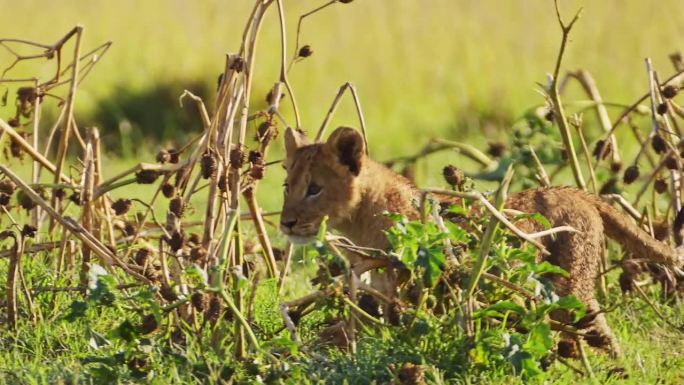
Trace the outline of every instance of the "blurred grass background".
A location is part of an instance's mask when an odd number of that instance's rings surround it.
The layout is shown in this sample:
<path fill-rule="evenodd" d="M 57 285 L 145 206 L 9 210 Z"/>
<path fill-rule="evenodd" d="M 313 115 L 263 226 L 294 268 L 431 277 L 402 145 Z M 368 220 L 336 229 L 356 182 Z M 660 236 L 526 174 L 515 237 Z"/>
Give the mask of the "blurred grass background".
<path fill-rule="evenodd" d="M 530 106 L 543 103 L 535 82 L 546 83 L 546 74 L 553 71 L 561 35 L 551 0 L 500 1 L 450 0 L 356 0 L 349 4 L 337 4 L 305 20 L 300 43 L 311 45 L 315 54 L 295 65 L 290 73 L 305 128 L 315 133 L 340 85 L 349 80 L 357 86 L 366 117 L 372 154 L 379 159 L 414 152 L 432 136 L 467 141 L 480 146 L 504 136 L 510 127 Z M 12 1 L 0 0 L 0 35 L 53 43 L 78 22 L 85 27 L 84 51 L 111 39 L 114 45 L 77 92 L 77 118 L 80 126 L 99 125 L 112 156 L 122 157 L 110 165 L 113 170 L 141 161 L 152 161 L 159 145 L 181 145 L 189 133 L 198 133 L 202 126 L 192 105 L 181 110 L 176 99 L 185 88 L 206 97 L 209 107 L 226 52 L 236 52 L 252 1 L 211 0 L 191 1 L 171 0 L 121 1 L 39 0 Z M 656 69 L 668 74 L 672 71 L 667 55 L 681 48 L 684 28 L 684 1 L 664 0 L 657 2 L 614 0 L 594 1 L 562 0 L 561 9 L 566 21 L 582 6 L 585 12 L 573 31 L 562 68 L 569 70 L 584 68 L 592 72 L 606 101 L 630 103 L 646 91 L 647 80 L 643 57 L 653 57 Z M 258 106 L 278 76 L 280 46 L 276 7 L 268 12 L 261 36 L 253 97 Z M 289 60 L 293 51 L 298 16 L 326 2 L 320 1 L 286 0 Z M 332 124 L 357 124 L 356 113 L 349 98 L 344 101 Z M 11 75 L 40 72 L 48 77 L 51 68 L 42 62 L 18 67 Z M 278 186 L 280 170 L 267 177 L 266 186 Z M 122 136 L 119 129 L 126 120 L 133 129 Z M 284 103 L 282 113 L 292 121 L 289 101 Z M 0 50 L 0 64 L 9 63 L 11 56 Z M 11 104 L 0 111 L 4 118 L 14 111 Z M 270 208 L 278 208 L 279 192 L 273 202 Z"/>

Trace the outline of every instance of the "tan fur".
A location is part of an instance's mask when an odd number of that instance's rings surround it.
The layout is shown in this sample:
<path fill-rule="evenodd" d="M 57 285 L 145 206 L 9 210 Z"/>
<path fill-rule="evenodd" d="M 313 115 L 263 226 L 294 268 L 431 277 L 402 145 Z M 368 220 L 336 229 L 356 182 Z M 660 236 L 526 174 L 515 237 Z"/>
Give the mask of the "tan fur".
<path fill-rule="evenodd" d="M 393 224 L 382 212 L 397 212 L 412 218 L 417 218 L 416 202 L 419 193 L 408 180 L 366 157 L 363 152 L 363 143 L 359 134 L 351 128 L 338 128 L 326 143 L 308 144 L 301 134 L 290 130 L 286 133 L 287 155 L 286 161 L 288 193 L 285 198 L 282 215 L 283 221 L 298 221 L 292 228 L 282 228 L 287 235 L 306 238 L 315 235 L 324 216 L 329 216 L 331 226 L 360 246 L 386 249 L 389 245 L 383 232 Z M 576 188 L 559 187 L 528 190 L 509 196 L 505 207 L 529 213 L 540 213 L 555 226 L 569 225 L 577 229 L 578 233 L 559 233 L 555 238 L 547 237 L 543 241 L 551 253 L 549 261 L 568 271 L 569 277 L 554 277 L 555 289 L 559 295 L 573 294 L 586 304 L 588 312 L 596 314 L 600 309 L 594 295 L 595 283 L 604 246 L 604 234 L 616 240 L 630 251 L 655 262 L 672 265 L 676 263 L 675 251 L 665 244 L 652 238 L 615 209 L 598 198 Z M 619 354 L 619 347 L 602 314 L 598 314 L 587 330 L 596 335 L 600 345 L 615 355 Z M 312 181 L 322 187 L 320 195 L 314 198 L 304 196 L 306 189 Z M 525 231 L 540 231 L 538 223 L 529 220 L 518 224 Z M 562 313 L 555 318 L 567 318 Z"/>

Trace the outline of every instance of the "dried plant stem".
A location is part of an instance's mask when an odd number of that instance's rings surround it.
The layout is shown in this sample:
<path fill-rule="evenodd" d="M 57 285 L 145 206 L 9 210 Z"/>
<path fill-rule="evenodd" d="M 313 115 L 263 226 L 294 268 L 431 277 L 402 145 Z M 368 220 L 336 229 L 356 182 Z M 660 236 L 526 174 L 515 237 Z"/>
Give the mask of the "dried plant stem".
<path fill-rule="evenodd" d="M 280 80 L 285 86 L 289 94 L 295 116 L 296 126 L 297 130 L 301 129 L 301 119 L 295 96 L 287 77 L 286 64 L 286 33 L 284 9 L 282 0 L 277 0 L 277 5 L 280 23 L 281 39 L 281 57 Z M 280 94 L 275 95 L 276 100 L 280 100 Z"/>
<path fill-rule="evenodd" d="M 14 329 L 16 327 L 18 306 L 17 303 L 17 279 L 19 271 L 20 259 L 23 254 L 24 242 L 22 236 L 18 240 L 15 236 L 14 241 L 13 251 L 9 262 L 6 287 L 7 287 L 7 321 L 10 329 Z"/>
<path fill-rule="evenodd" d="M 355 87 L 350 83 L 348 82 L 341 86 L 338 92 L 325 117 L 323 122 L 316 135 L 315 140 L 317 142 L 321 141 L 327 127 L 338 106 L 345 91 L 348 90 L 351 92 L 360 122 L 362 132 L 366 151 L 366 155 L 369 155 L 369 151 L 365 121 L 358 96 Z"/>
<path fill-rule="evenodd" d="M 283 268 L 280 273 L 278 280 L 278 294 L 281 294 L 284 283 L 285 278 L 289 270 L 293 252 L 293 245 L 288 241 L 284 254 L 284 259 Z"/>
<path fill-rule="evenodd" d="M 73 184 L 72 180 L 67 176 L 62 173 L 57 174 L 56 166 L 52 163 L 34 148 L 6 122 L 0 118 L 0 130 L 6 133 L 15 141 L 21 146 L 22 150 L 26 152 L 35 160 L 55 175 L 59 175 L 59 179 L 56 183 L 62 181 L 69 184 Z"/>
<path fill-rule="evenodd" d="M 573 26 L 580 16 L 582 9 L 579 10 L 570 23 L 566 25 L 562 20 L 558 6 L 558 1 L 555 0 L 556 9 L 558 20 L 562 30 L 562 37 L 561 44 L 557 59 L 552 82 L 550 86 L 549 95 L 552 102 L 555 117 L 554 119 L 558 124 L 565 149 L 566 149 L 575 181 L 578 187 L 585 191 L 586 187 L 580 166 L 575 151 L 570 129 L 558 89 L 558 80 L 559 72 L 563 56 L 567 43 L 569 34 Z"/>
<path fill-rule="evenodd" d="M 129 267 L 106 248 L 100 241 L 95 238 L 78 223 L 69 217 L 64 217 L 54 210 L 51 205 L 42 198 L 27 184 L 6 167 L 0 164 L 0 171 L 15 183 L 32 201 L 41 206 L 50 217 L 70 232 L 86 246 L 90 248 L 106 265 L 110 265 L 115 264 L 122 268 L 126 273 L 144 282 L 150 282 L 147 278 L 130 269 Z"/>
<path fill-rule="evenodd" d="M 249 188 L 244 191 L 243 195 L 247 203 L 250 213 L 252 216 L 257 233 L 258 238 L 263 250 L 266 264 L 271 278 L 276 278 L 280 277 L 271 243 L 266 230 L 262 216 L 252 189 Z"/>
<path fill-rule="evenodd" d="M 548 175 L 532 146 L 528 144 L 528 148 L 532 157 L 533 157 L 537 171 L 537 177 L 542 187 L 547 187 L 552 186 Z"/>
<path fill-rule="evenodd" d="M 59 175 L 61 174 L 67 154 L 69 140 L 74 124 L 74 109 L 79 71 L 79 60 L 81 49 L 81 40 L 83 32 L 83 27 L 79 25 L 75 28 L 76 32 L 76 38 L 73 58 L 73 64 L 71 76 L 71 82 L 66 106 L 65 121 L 61 133 L 57 156 L 55 175 L 55 183 L 59 183 L 60 179 Z M 51 206 L 57 209 L 58 200 L 53 196 Z M 50 229 L 54 222 L 51 220 Z"/>

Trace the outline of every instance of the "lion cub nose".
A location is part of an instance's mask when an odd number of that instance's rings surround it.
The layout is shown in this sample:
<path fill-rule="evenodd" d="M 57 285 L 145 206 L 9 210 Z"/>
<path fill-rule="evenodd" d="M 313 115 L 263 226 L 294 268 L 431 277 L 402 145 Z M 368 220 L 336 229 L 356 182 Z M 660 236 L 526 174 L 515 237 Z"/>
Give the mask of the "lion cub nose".
<path fill-rule="evenodd" d="M 297 221 L 296 219 L 292 220 L 281 219 L 280 224 L 284 227 L 290 229 L 297 223 Z"/>

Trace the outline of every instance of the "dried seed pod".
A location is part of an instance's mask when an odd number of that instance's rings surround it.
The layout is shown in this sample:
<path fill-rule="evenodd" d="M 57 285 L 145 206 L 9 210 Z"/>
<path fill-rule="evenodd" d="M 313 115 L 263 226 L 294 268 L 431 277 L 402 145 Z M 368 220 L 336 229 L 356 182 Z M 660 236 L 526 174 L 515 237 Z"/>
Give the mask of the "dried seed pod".
<path fill-rule="evenodd" d="M 600 189 L 599 194 L 603 195 L 608 194 L 618 193 L 617 185 L 618 179 L 614 177 L 612 177 L 603 184 Z"/>
<path fill-rule="evenodd" d="M 659 115 L 664 115 L 667 113 L 668 109 L 668 105 L 666 102 L 662 102 L 664 103 L 661 103 L 657 106 L 656 111 Z"/>
<path fill-rule="evenodd" d="M 558 342 L 557 348 L 557 352 L 558 356 L 565 358 L 579 358 L 579 351 L 577 345 L 577 341 L 569 339 L 565 339 Z"/>
<path fill-rule="evenodd" d="M 667 149 L 667 145 L 664 139 L 658 134 L 656 134 L 652 139 L 652 140 L 651 144 L 654 151 L 659 154 L 664 153 Z"/>
<path fill-rule="evenodd" d="M 158 329 L 159 326 L 156 317 L 152 314 L 147 314 L 142 317 L 140 328 L 140 332 L 143 334 L 148 334 L 153 332 Z"/>
<path fill-rule="evenodd" d="M 159 171 L 153 170 L 141 170 L 136 173 L 136 182 L 140 184 L 151 184 L 155 182 L 156 180 L 160 175 Z"/>
<path fill-rule="evenodd" d="M 250 169 L 250 173 L 249 173 L 252 178 L 256 180 L 262 180 L 264 176 L 265 168 L 263 164 L 254 164 Z"/>
<path fill-rule="evenodd" d="M 684 209 L 680 209 L 680 210 L 675 217 L 673 224 L 673 233 L 676 246 L 681 246 L 684 242 Z"/>
<path fill-rule="evenodd" d="M 166 183 L 162 185 L 161 189 L 162 193 L 166 198 L 170 198 L 174 196 L 176 191 L 176 187 L 169 183 Z"/>
<path fill-rule="evenodd" d="M 217 186 L 221 192 L 227 192 L 228 188 L 228 176 L 230 171 L 229 170 L 231 169 L 225 169 L 225 171 L 219 176 Z"/>
<path fill-rule="evenodd" d="M 488 146 L 487 153 L 492 156 L 496 158 L 500 157 L 504 154 L 506 150 L 506 146 L 504 143 L 500 142 L 490 142 Z"/>
<path fill-rule="evenodd" d="M 553 110 L 549 110 L 545 113 L 544 117 L 547 121 L 552 122 L 554 122 L 555 118 L 555 116 Z"/>
<path fill-rule="evenodd" d="M 204 261 L 207 255 L 207 251 L 204 247 L 200 246 L 196 246 L 191 249 L 190 254 L 190 259 L 194 262 L 200 262 Z"/>
<path fill-rule="evenodd" d="M 206 315 L 207 319 L 213 323 L 218 320 L 223 310 L 223 304 L 219 296 L 212 294 L 209 300 L 209 305 L 206 311 Z"/>
<path fill-rule="evenodd" d="M 198 234 L 196 233 L 190 233 L 190 235 L 188 237 L 188 243 L 196 245 L 200 244 L 200 238 Z"/>
<path fill-rule="evenodd" d="M 313 50 L 312 50 L 310 45 L 305 45 L 301 47 L 298 52 L 298 56 L 301 58 L 306 58 L 312 55 L 313 54 Z"/>
<path fill-rule="evenodd" d="M 27 224 L 25 224 L 22 229 L 21 231 L 21 235 L 26 238 L 34 238 L 36 234 L 37 230 L 37 228 Z"/>
<path fill-rule="evenodd" d="M 162 164 L 168 163 L 170 159 L 170 155 L 168 151 L 164 149 L 162 149 L 157 153 L 156 158 L 157 162 L 161 163 Z"/>
<path fill-rule="evenodd" d="M 184 183 L 185 180 L 191 171 L 189 167 L 188 166 L 178 169 L 175 175 L 175 182 L 174 184 L 176 188 L 180 188 L 182 183 Z"/>
<path fill-rule="evenodd" d="M 355 0 L 337 0 L 341 3 L 347 4 L 352 2 Z"/>
<path fill-rule="evenodd" d="M 78 192 L 74 192 L 69 196 L 69 200 L 76 205 L 81 205 L 81 194 Z"/>
<path fill-rule="evenodd" d="M 402 366 L 398 374 L 398 378 L 401 384 L 418 385 L 425 384 L 425 375 L 423 367 L 420 365 L 416 365 L 410 362 L 405 362 Z"/>
<path fill-rule="evenodd" d="M 117 216 L 126 214 L 130 209 L 132 205 L 131 199 L 127 199 L 121 198 L 117 200 L 111 206 L 114 211 L 115 215 L 117 215 Z"/>
<path fill-rule="evenodd" d="M 193 306 L 196 310 L 202 312 L 203 310 L 207 308 L 208 296 L 201 292 L 194 292 L 191 296 L 191 302 Z"/>
<path fill-rule="evenodd" d="M 258 151 L 250 151 L 248 155 L 248 161 L 253 164 L 262 163 L 263 163 L 263 155 Z"/>
<path fill-rule="evenodd" d="M 11 196 L 3 192 L 0 192 L 0 206 L 7 206 L 9 203 L 11 199 Z"/>
<path fill-rule="evenodd" d="M 17 118 L 10 118 L 7 123 L 13 128 L 17 128 L 21 126 L 19 119 Z"/>
<path fill-rule="evenodd" d="M 465 182 L 465 176 L 461 170 L 456 167 L 452 165 L 449 165 L 443 168 L 443 176 L 446 181 L 452 188 L 456 188 L 460 190 Z"/>
<path fill-rule="evenodd" d="M 657 178 L 659 179 L 656 179 L 653 186 L 654 186 L 654 190 L 659 194 L 661 194 L 667 191 L 668 186 L 666 181 L 661 178 Z"/>
<path fill-rule="evenodd" d="M 127 366 L 130 371 L 139 375 L 144 374 L 147 370 L 148 360 L 143 357 L 136 356 L 131 358 L 131 359 L 127 361 Z"/>
<path fill-rule="evenodd" d="M 598 160 L 605 160 L 610 154 L 612 150 L 612 143 L 609 141 L 599 140 L 597 142 L 593 152 L 593 156 Z M 605 149 L 604 147 L 605 144 Z"/>
<path fill-rule="evenodd" d="M 585 315 L 579 320 L 572 325 L 579 330 L 585 329 L 591 326 L 593 323 L 598 313 L 594 312 L 590 312 Z"/>
<path fill-rule="evenodd" d="M 359 307 L 367 313 L 372 316 L 378 318 L 381 316 L 380 309 L 378 302 L 376 301 L 374 297 L 368 294 L 364 293 L 359 298 Z"/>
<path fill-rule="evenodd" d="M 148 279 L 153 282 L 157 282 L 161 279 L 161 274 L 157 269 L 153 268 L 149 268 L 144 270 L 143 275 Z"/>
<path fill-rule="evenodd" d="M 37 205 L 24 191 L 20 190 L 17 194 L 17 200 L 20 206 L 26 210 L 30 210 L 36 207 Z"/>
<path fill-rule="evenodd" d="M 185 239 L 184 234 L 180 231 L 174 231 L 171 236 L 171 237 L 167 239 L 167 242 L 173 251 L 177 251 L 183 248 L 183 247 L 185 243 Z"/>
<path fill-rule="evenodd" d="M 16 185 L 10 180 L 6 179 L 2 180 L 0 180 L 0 193 L 4 193 L 8 195 L 12 195 L 16 189 Z"/>
<path fill-rule="evenodd" d="M 175 149 L 170 149 L 169 151 L 168 149 L 169 155 L 169 163 L 173 164 L 177 164 L 180 160 L 180 153 Z"/>
<path fill-rule="evenodd" d="M 166 301 L 171 302 L 178 300 L 178 296 L 171 286 L 170 288 L 170 286 L 163 284 L 160 288 L 159 292 L 160 294 Z"/>
<path fill-rule="evenodd" d="M 616 173 L 617 173 L 621 170 L 622 166 L 622 163 L 620 162 L 612 162 L 610 166 L 611 172 Z"/>
<path fill-rule="evenodd" d="M 623 175 L 623 182 L 626 184 L 630 184 L 634 182 L 639 176 L 639 169 L 637 165 L 632 165 L 626 169 Z"/>
<path fill-rule="evenodd" d="M 146 266 L 149 260 L 150 252 L 150 250 L 144 248 L 140 248 L 136 253 L 134 258 L 137 265 L 142 266 Z"/>
<path fill-rule="evenodd" d="M 679 168 L 679 163 L 676 157 L 677 156 L 671 155 L 665 161 L 665 165 L 667 169 L 672 170 L 678 170 Z"/>
<path fill-rule="evenodd" d="M 126 236 L 131 236 L 135 235 L 136 231 L 136 227 L 131 223 L 130 222 L 126 222 L 124 226 L 124 227 L 123 231 Z"/>
<path fill-rule="evenodd" d="M 183 214 L 184 214 L 185 206 L 183 199 L 180 197 L 176 197 L 172 199 L 171 199 L 169 203 L 169 211 L 173 213 L 177 218 L 182 218 Z"/>
<path fill-rule="evenodd" d="M 245 60 L 241 57 L 236 57 L 230 64 L 229 69 L 233 70 L 239 73 L 243 71 L 245 66 Z"/>
<path fill-rule="evenodd" d="M 619 279 L 619 283 L 621 290 L 622 294 L 626 294 L 633 291 L 634 289 L 634 281 L 631 273 L 624 271 L 620 274 Z"/>
<path fill-rule="evenodd" d="M 19 159 L 23 159 L 23 151 L 21 146 L 19 142 L 14 139 L 14 137 L 13 136 L 10 140 L 10 144 L 9 149 L 10 147 L 10 153 L 13 158 Z"/>
<path fill-rule="evenodd" d="M 60 201 L 66 197 L 66 190 L 62 188 L 57 188 L 59 189 L 55 189 L 53 193 L 56 199 L 60 200 Z"/>
<path fill-rule="evenodd" d="M 264 121 L 258 126 L 257 131 L 257 138 L 255 138 L 259 141 L 264 141 L 265 139 L 269 139 L 269 140 L 274 136 L 273 131 L 275 126 L 269 121 Z"/>
<path fill-rule="evenodd" d="M 217 167 L 217 161 L 215 156 L 212 152 L 208 151 L 203 154 L 201 161 L 201 170 L 203 179 L 208 179 L 212 177 L 216 173 Z"/>
<path fill-rule="evenodd" d="M 229 157 L 230 161 L 231 168 L 235 169 L 239 169 L 242 168 L 244 161 L 244 153 L 241 149 L 233 148 L 235 149 L 231 149 Z"/>
<path fill-rule="evenodd" d="M 584 338 L 588 345 L 594 347 L 602 347 L 607 346 L 611 343 L 606 336 L 594 329 L 592 329 L 585 333 Z"/>
<path fill-rule="evenodd" d="M 675 86 L 671 85 L 666 85 L 662 90 L 662 94 L 665 98 L 670 99 L 674 98 L 677 94 L 679 89 Z"/>

